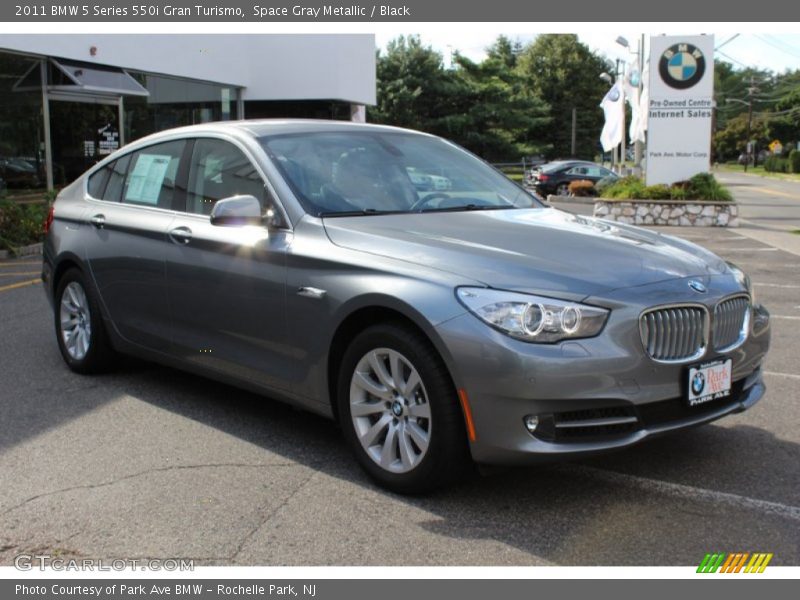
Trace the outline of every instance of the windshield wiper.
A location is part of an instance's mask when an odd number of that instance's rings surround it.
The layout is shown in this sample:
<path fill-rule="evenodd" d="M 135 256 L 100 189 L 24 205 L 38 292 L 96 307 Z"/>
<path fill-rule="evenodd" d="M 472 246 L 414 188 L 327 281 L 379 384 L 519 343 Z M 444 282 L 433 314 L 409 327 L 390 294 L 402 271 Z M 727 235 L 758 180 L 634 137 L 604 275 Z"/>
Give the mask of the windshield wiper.
<path fill-rule="evenodd" d="M 499 210 L 519 208 L 513 205 L 486 205 L 467 204 L 463 205 L 438 208 L 422 209 L 418 212 L 424 213 L 433 212 L 444 212 L 467 211 Z"/>
<path fill-rule="evenodd" d="M 331 211 L 319 213 L 318 217 L 322 218 L 335 217 L 364 216 L 371 216 L 393 214 L 399 214 L 408 211 L 390 210 L 379 210 L 370 208 L 368 209 L 345 211 Z"/>

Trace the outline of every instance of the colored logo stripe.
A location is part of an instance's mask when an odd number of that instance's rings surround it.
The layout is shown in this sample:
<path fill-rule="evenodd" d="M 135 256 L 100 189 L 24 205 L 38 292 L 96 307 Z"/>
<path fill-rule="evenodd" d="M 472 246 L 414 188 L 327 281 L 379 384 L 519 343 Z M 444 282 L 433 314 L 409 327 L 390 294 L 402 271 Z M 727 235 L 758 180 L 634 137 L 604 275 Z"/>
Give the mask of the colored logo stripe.
<path fill-rule="evenodd" d="M 696 573 L 737 573 L 741 572 L 748 573 L 763 573 L 773 556 L 773 553 L 740 553 L 707 553 L 704 557 L 697 569 Z"/>

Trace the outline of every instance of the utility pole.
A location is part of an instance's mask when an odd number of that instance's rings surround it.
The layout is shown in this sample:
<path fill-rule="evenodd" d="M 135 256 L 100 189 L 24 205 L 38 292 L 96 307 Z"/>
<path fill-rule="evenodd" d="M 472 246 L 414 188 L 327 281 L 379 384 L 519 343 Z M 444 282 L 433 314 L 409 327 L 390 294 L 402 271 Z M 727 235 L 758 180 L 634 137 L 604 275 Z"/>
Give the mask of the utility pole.
<path fill-rule="evenodd" d="M 755 85 L 755 80 L 754 76 L 751 76 L 750 81 L 750 87 L 748 87 L 748 116 L 746 148 L 750 151 L 751 147 L 753 104 L 753 99 L 754 93 L 759 90 Z M 752 144 L 752 147 L 754 167 L 757 166 L 757 157 L 755 144 Z M 744 168 L 744 172 L 747 172 L 747 169 L 749 161 L 749 151 L 746 151 L 746 158 Z"/>
<path fill-rule="evenodd" d="M 640 101 L 641 99 L 644 83 L 642 77 L 644 66 L 644 35 L 643 33 L 638 41 L 637 55 L 639 74 L 638 93 L 639 91 L 638 97 Z M 643 155 L 643 144 L 638 138 L 634 143 L 634 155 L 635 167 L 638 173 L 644 175 L 641 172 L 641 167 Z M 644 110 L 648 110 L 648 107 L 644 107 Z M 639 109 L 642 110 L 641 104 Z"/>
<path fill-rule="evenodd" d="M 571 141 L 571 157 L 574 158 L 576 157 L 576 139 L 577 117 L 577 108 L 573 106 L 572 111 L 572 118 Z"/>

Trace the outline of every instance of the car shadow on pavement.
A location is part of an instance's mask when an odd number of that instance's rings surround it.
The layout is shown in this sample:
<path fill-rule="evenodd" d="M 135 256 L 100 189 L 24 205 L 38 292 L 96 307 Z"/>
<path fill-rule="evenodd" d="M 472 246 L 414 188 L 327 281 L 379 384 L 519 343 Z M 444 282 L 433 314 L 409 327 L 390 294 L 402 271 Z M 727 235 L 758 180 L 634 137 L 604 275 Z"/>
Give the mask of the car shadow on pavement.
<path fill-rule="evenodd" d="M 797 519 L 783 511 L 771 512 L 745 500 L 752 496 L 791 507 L 797 503 L 798 488 L 787 475 L 795 474 L 800 452 L 798 444 L 781 440 L 765 430 L 747 425 L 701 427 L 656 439 L 632 449 L 574 463 L 501 470 L 422 497 L 399 496 L 376 487 L 357 466 L 334 423 L 261 396 L 175 370 L 128 359 L 115 375 L 97 380 L 116 396 L 120 393 L 223 432 L 288 461 L 304 466 L 323 476 L 365 489 L 375 500 L 415 515 L 417 526 L 430 535 L 447 538 L 460 547 L 479 540 L 499 549 L 496 555 L 432 554 L 433 564 L 694 564 L 709 550 L 767 550 L 790 562 L 800 560 L 800 548 L 786 531 L 796 531 Z M 368 551 L 339 563 L 336 556 L 297 558 L 297 564 L 432 564 L 421 553 L 377 554 Z M 353 516 L 341 485 L 332 485 L 329 503 L 341 498 L 343 523 Z M 768 454 L 778 459 L 769 465 L 758 458 Z M 257 557 L 244 558 L 247 564 L 260 564 Z"/>

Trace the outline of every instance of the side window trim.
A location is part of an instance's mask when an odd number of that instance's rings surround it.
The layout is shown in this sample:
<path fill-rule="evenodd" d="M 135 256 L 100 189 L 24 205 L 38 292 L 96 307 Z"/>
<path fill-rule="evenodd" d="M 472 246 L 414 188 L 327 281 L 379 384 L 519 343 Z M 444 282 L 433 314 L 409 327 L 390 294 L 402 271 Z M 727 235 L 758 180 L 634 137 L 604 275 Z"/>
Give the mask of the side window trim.
<path fill-rule="evenodd" d="M 186 212 L 186 207 L 188 194 L 189 174 L 191 161 L 196 139 L 197 138 L 183 138 L 185 142 L 184 148 L 180 160 L 176 176 L 175 187 L 175 192 L 170 209 L 177 212 Z"/>

